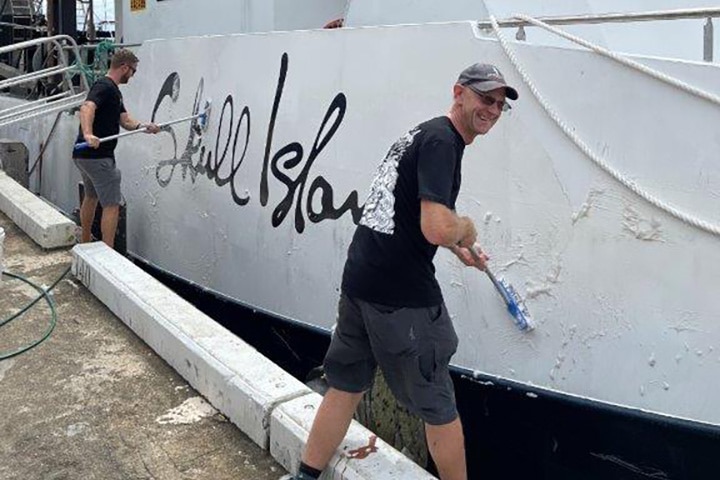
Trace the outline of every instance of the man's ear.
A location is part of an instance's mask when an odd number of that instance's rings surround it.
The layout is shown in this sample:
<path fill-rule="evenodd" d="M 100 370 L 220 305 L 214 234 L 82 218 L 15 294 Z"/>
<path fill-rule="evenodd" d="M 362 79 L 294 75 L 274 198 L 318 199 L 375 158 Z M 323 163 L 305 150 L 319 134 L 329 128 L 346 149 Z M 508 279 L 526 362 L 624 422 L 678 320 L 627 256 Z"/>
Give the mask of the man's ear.
<path fill-rule="evenodd" d="M 453 97 L 455 101 L 459 100 L 460 97 L 465 87 L 462 86 L 456 83 L 453 87 Z"/>

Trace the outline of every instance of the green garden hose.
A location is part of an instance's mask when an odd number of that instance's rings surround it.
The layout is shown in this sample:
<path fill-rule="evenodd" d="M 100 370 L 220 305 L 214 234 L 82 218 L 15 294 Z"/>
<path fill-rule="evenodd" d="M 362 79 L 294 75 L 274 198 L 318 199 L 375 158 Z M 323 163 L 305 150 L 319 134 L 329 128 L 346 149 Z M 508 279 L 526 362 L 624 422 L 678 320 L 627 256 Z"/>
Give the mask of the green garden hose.
<path fill-rule="evenodd" d="M 19 311 L 8 318 L 0 321 L 0 328 L 8 324 L 21 316 L 32 308 L 40 299 L 45 299 L 51 311 L 51 319 L 48 327 L 42 337 L 16 350 L 5 352 L 0 352 L 0 361 L 7 359 L 25 352 L 35 347 L 43 342 L 50 336 L 56 325 L 57 321 L 57 314 L 54 300 L 50 293 L 55 287 L 70 271 L 72 267 L 68 267 L 62 274 L 49 288 L 45 289 L 39 286 L 33 282 L 22 276 L 5 271 L 1 272 L 1 274 L 10 278 L 20 280 L 34 288 L 39 294 L 38 296 Z"/>

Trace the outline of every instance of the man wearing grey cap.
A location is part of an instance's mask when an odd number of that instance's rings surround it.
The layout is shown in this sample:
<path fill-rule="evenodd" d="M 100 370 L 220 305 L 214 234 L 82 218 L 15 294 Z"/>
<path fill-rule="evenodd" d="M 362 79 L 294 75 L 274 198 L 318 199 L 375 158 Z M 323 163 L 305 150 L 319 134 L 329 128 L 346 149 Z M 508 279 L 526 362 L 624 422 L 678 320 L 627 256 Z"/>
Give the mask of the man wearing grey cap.
<path fill-rule="evenodd" d="M 381 368 L 389 387 L 399 402 L 424 421 L 428 446 L 442 480 L 467 480 L 463 430 L 456 407 L 453 384 L 449 372 L 449 362 L 458 345 L 458 339 L 445 305 L 432 262 L 439 245 L 449 248 L 465 265 L 483 270 L 488 257 L 476 247 L 477 233 L 472 219 L 454 213 L 461 182 L 461 162 L 465 146 L 471 144 L 477 136 L 487 134 L 510 106 L 506 99 L 517 100 L 518 92 L 507 84 L 497 66 L 477 63 L 463 70 L 453 88 L 453 102 L 448 114 L 421 123 L 395 142 L 380 165 L 349 249 L 343 276 L 337 323 L 323 364 L 329 388 L 315 418 L 296 480 L 317 479 L 342 441 L 364 392 L 371 387 L 377 365 Z M 475 249 L 479 255 L 472 256 L 469 249 Z"/>

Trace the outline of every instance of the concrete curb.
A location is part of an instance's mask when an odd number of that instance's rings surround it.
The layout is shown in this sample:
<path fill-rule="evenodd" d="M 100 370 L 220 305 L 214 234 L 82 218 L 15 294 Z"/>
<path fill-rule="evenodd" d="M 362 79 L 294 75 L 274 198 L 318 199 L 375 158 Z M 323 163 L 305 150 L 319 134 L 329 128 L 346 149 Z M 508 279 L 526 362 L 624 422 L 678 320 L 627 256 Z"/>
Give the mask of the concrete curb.
<path fill-rule="evenodd" d="M 44 249 L 49 249 L 69 246 L 75 244 L 75 224 L 44 201 L 17 183 L 4 172 L 0 170 L 0 210 L 5 214 L 34 241 Z"/>
<path fill-rule="evenodd" d="M 101 242 L 78 245 L 73 248 L 73 273 L 86 287 L 196 389 L 262 448 L 269 449 L 274 458 L 290 471 L 295 471 L 317 407 L 322 398 L 243 341 L 192 306 L 128 260 Z M 341 479 L 429 479 L 433 477 L 381 440 L 377 440 L 378 450 L 363 459 L 352 459 L 344 452 L 366 446 L 374 434 L 354 421 L 341 450 L 337 452 L 324 478 Z"/>
<path fill-rule="evenodd" d="M 402 479 L 427 480 L 436 478 L 430 474 L 354 420 L 348 432 L 321 479 L 326 480 L 391 480 Z M 312 423 L 322 398 L 315 393 L 283 403 L 272 412 L 270 452 L 274 459 L 291 472 L 299 465 L 301 452 L 307 440 Z M 377 450 L 374 454 L 368 451 L 373 444 Z"/>

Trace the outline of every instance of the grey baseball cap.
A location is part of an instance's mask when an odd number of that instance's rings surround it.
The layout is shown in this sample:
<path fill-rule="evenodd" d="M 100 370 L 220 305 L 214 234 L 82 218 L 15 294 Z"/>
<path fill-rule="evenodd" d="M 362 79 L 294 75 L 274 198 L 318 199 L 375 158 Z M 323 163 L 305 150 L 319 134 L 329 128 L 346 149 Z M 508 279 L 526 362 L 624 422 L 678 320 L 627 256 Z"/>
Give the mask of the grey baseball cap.
<path fill-rule="evenodd" d="M 476 63 L 468 67 L 461 72 L 459 77 L 457 83 L 461 85 L 466 86 L 477 92 L 487 92 L 499 88 L 504 88 L 506 97 L 512 100 L 517 100 L 519 97 L 517 90 L 512 87 L 507 85 L 503 76 L 499 69 L 493 65 L 489 64 Z"/>

